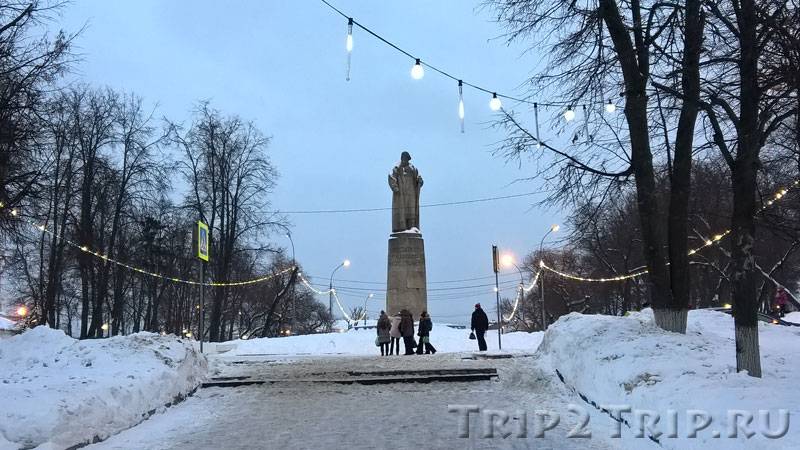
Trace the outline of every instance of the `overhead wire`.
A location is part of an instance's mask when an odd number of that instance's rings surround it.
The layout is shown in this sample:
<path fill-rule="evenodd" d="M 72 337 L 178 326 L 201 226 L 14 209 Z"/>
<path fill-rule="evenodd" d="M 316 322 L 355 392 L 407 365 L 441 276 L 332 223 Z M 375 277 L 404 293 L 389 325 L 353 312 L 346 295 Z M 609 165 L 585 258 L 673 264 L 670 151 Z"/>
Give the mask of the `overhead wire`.
<path fill-rule="evenodd" d="M 570 101 L 560 102 L 547 102 L 525 99 L 506 94 L 500 93 L 493 89 L 489 89 L 475 83 L 465 81 L 463 77 L 457 76 L 446 70 L 429 63 L 425 59 L 411 53 L 365 25 L 336 7 L 326 0 L 319 0 L 324 4 L 347 20 L 349 24 L 353 24 L 362 30 L 398 52 L 445 77 L 457 82 L 460 84 L 490 95 L 510 100 L 519 103 L 541 106 L 559 107 L 570 106 L 571 108 L 577 106 L 586 106 L 583 104 Z M 593 102 L 601 105 L 605 105 L 605 100 L 598 102 Z"/>

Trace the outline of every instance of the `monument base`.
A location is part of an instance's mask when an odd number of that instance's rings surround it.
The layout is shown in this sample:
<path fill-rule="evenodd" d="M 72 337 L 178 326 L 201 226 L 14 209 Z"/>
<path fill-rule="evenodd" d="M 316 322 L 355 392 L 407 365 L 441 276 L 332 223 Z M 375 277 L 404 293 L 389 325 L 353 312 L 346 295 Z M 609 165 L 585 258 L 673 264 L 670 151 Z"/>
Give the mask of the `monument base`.
<path fill-rule="evenodd" d="M 408 231 L 391 234 L 388 243 L 387 292 L 386 296 L 387 314 L 393 315 L 404 309 L 408 309 L 413 315 L 415 320 L 419 319 L 421 312 L 427 310 L 427 298 L 424 241 L 420 233 Z"/>

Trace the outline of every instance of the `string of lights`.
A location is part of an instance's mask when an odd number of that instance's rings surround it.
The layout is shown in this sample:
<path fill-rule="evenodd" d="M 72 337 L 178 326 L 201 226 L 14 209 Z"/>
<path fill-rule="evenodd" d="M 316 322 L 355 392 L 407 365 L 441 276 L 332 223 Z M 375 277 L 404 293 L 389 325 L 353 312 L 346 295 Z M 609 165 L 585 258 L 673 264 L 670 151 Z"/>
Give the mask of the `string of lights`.
<path fill-rule="evenodd" d="M 538 140 L 539 135 L 538 110 L 540 106 L 566 108 L 563 112 L 564 119 L 568 122 L 576 118 L 575 107 L 581 107 L 588 128 L 588 119 L 587 106 L 592 107 L 594 103 L 556 102 L 550 101 L 546 102 L 499 93 L 495 90 L 491 89 L 466 81 L 461 77 L 439 67 L 435 66 L 412 53 L 402 48 L 378 33 L 369 28 L 333 5 L 328 0 L 321 0 L 322 3 L 341 16 L 346 19 L 346 37 L 345 41 L 346 61 L 346 80 L 350 81 L 352 55 L 354 42 L 353 27 L 355 26 L 401 54 L 411 59 L 413 63 L 410 72 L 411 77 L 416 80 L 421 80 L 425 74 L 425 67 L 457 83 L 458 101 L 458 115 L 461 133 L 464 133 L 464 124 L 465 110 L 463 92 L 463 87 L 466 86 L 483 93 L 491 96 L 487 106 L 493 111 L 498 111 L 502 109 L 502 98 L 521 104 L 533 105 L 535 114 L 537 143 L 542 143 Z M 617 106 L 610 98 L 606 101 L 601 100 L 597 105 L 604 105 L 605 111 L 610 114 L 616 112 Z"/>
<path fill-rule="evenodd" d="M 538 271 L 535 275 L 529 287 L 525 287 L 524 285 L 520 285 L 511 313 L 508 317 L 503 317 L 503 321 L 510 322 L 514 318 L 520 302 L 524 297 L 525 293 L 533 289 L 536 285 L 540 275 L 541 271 Z"/>
<path fill-rule="evenodd" d="M 151 271 L 117 260 L 71 240 L 62 234 L 48 228 L 43 224 L 39 224 L 27 219 L 20 219 L 41 231 L 51 235 L 82 252 L 100 259 L 105 263 L 109 262 L 137 273 L 171 282 L 197 286 L 201 285 L 211 287 L 233 287 L 250 285 L 264 282 L 292 271 L 294 267 L 288 267 L 278 272 L 253 279 L 229 282 L 213 282 L 201 283 L 197 281 L 174 277 Z M 647 269 L 629 274 L 598 278 L 590 278 L 559 271 L 546 265 L 543 261 L 539 261 L 540 267 L 564 278 L 585 282 L 616 282 L 638 277 L 648 273 Z M 795 180 L 789 187 L 778 189 L 759 209 L 756 214 L 760 213 L 780 200 L 792 189 L 800 185 L 800 180 Z M 729 235 L 732 231 L 728 229 L 708 239 L 700 246 L 689 251 L 688 255 L 693 255 L 706 248 L 716 244 Z M 487 285 L 472 285 L 431 289 L 431 291 L 455 291 L 483 287 Z M 300 278 L 307 287 L 317 294 L 324 295 L 330 294 L 332 290 L 322 291 L 315 288 L 299 273 Z M 339 308 L 348 320 L 352 320 L 344 310 L 334 289 L 332 292 Z M 19 209 L 14 208 L 10 210 L 10 215 L 15 218 L 20 218 Z M 468 279 L 445 281 L 440 283 L 478 280 L 485 277 L 477 277 Z M 540 270 L 536 275 L 533 283 L 528 290 L 532 289 L 541 272 Z M 372 289 L 350 287 L 349 290 L 370 290 Z M 0 201 L 0 210 L 4 208 L 4 204 Z M 474 201 L 483 201 L 489 199 L 482 199 Z M 469 297 L 465 295 L 461 297 Z"/>
<path fill-rule="evenodd" d="M 426 290 L 429 292 L 441 292 L 443 291 L 448 292 L 452 291 L 453 292 L 468 290 L 484 290 L 480 288 L 494 287 L 495 283 L 487 283 L 485 284 L 479 284 L 438 288 L 431 288 Z M 342 286 L 341 285 L 336 288 L 343 292 L 357 293 L 378 292 L 386 292 L 386 288 L 368 288 L 364 287 Z M 505 280 L 500 282 L 501 285 L 507 285 L 518 284 L 513 280 Z M 325 291 L 326 295 L 329 292 Z"/>
<path fill-rule="evenodd" d="M 335 300 L 337 306 L 345 319 L 348 323 L 357 322 L 364 319 L 366 314 L 366 310 L 362 311 L 362 313 L 360 317 L 354 321 L 350 315 L 346 312 L 342 305 L 338 295 L 335 288 L 323 290 L 320 290 L 314 287 L 305 277 L 302 273 L 298 273 L 298 277 L 303 284 L 309 289 L 313 292 L 318 295 L 332 295 Z"/>
<path fill-rule="evenodd" d="M 292 271 L 294 267 L 288 267 L 280 271 L 264 276 L 247 280 L 228 282 L 207 282 L 203 283 L 193 280 L 183 279 L 155 272 L 145 269 L 120 261 L 100 252 L 92 250 L 87 245 L 82 245 L 47 227 L 43 224 L 39 224 L 29 219 L 22 218 L 18 209 L 15 208 L 10 210 L 10 215 L 23 221 L 29 224 L 41 232 L 47 233 L 53 236 L 85 254 L 91 255 L 101 260 L 105 263 L 111 263 L 140 274 L 171 282 L 197 286 L 218 287 L 230 287 L 251 285 L 264 282 Z M 4 204 L 0 203 L 0 209 L 4 208 Z"/>
<path fill-rule="evenodd" d="M 649 272 L 646 270 L 625 275 L 600 278 L 591 278 L 574 275 L 559 271 L 546 265 L 544 261 L 540 261 L 540 267 L 543 269 L 565 278 L 577 281 L 588 282 L 605 282 L 620 281 L 641 276 Z"/>
<path fill-rule="evenodd" d="M 638 277 L 648 273 L 647 269 L 624 275 L 599 278 L 590 278 L 559 271 L 546 265 L 543 260 L 539 262 L 540 267 L 564 278 L 584 282 L 616 282 Z M 770 197 L 755 213 L 759 214 L 780 200 L 792 189 L 800 185 L 800 180 L 795 180 L 789 187 L 781 188 Z M 717 244 L 722 240 L 731 234 L 732 230 L 728 229 L 704 241 L 703 244 L 693 249 L 689 250 L 688 255 L 693 255 L 706 248 Z"/>

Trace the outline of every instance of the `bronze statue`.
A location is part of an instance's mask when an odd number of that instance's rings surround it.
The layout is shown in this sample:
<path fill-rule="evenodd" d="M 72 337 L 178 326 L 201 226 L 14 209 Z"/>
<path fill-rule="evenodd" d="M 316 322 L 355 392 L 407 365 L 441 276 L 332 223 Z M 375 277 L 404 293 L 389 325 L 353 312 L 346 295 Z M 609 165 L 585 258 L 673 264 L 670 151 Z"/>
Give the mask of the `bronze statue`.
<path fill-rule="evenodd" d="M 422 178 L 415 167 L 409 163 L 411 157 L 409 153 L 404 151 L 401 155 L 401 161 L 398 165 L 394 167 L 392 172 L 388 178 L 389 185 L 393 193 L 392 202 L 392 232 L 401 232 L 415 228 L 419 229 L 419 201 L 420 191 L 423 184 Z"/>

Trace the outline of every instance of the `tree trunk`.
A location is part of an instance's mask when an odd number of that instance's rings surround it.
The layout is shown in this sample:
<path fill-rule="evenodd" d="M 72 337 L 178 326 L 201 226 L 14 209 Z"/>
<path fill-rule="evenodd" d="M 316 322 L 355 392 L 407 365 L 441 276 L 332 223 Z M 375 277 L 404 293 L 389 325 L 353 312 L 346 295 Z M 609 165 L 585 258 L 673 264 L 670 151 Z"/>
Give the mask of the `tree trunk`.
<path fill-rule="evenodd" d="M 756 296 L 758 275 L 755 269 L 755 259 L 754 255 L 757 178 L 761 140 L 759 122 L 760 89 L 758 83 L 758 44 L 756 38 L 756 8 L 754 0 L 741 0 L 737 16 L 739 28 L 740 50 L 739 72 L 741 91 L 740 115 L 737 130 L 737 151 L 732 173 L 733 207 L 731 239 L 732 281 L 733 310 L 735 327 L 737 371 L 747 371 L 750 376 L 761 377 L 757 323 L 758 300 Z"/>
<path fill-rule="evenodd" d="M 688 250 L 688 225 L 689 203 L 691 188 L 691 172 L 693 153 L 693 140 L 698 111 L 700 87 L 699 61 L 702 41 L 703 23 L 699 0 L 686 0 L 686 25 L 683 57 L 682 84 L 683 102 L 679 118 L 675 144 L 674 157 L 670 179 L 670 199 L 668 219 L 668 229 L 669 275 L 672 297 L 671 303 L 666 310 L 656 314 L 656 322 L 661 328 L 682 333 L 686 331 L 687 312 L 690 304 L 690 295 L 691 289 Z"/>
<path fill-rule="evenodd" d="M 649 68 L 648 52 L 646 48 L 634 46 L 628 27 L 622 19 L 618 6 L 614 0 L 599 0 L 599 12 L 608 29 L 622 70 L 625 87 L 626 102 L 624 111 L 628 127 L 631 146 L 631 164 L 635 176 L 638 212 L 641 224 L 644 256 L 648 268 L 651 300 L 657 325 L 669 331 L 685 332 L 685 325 L 677 327 L 675 322 L 667 317 L 667 311 L 674 308 L 664 248 L 666 235 L 659 211 L 652 154 L 650 146 L 647 109 L 648 101 L 646 91 Z M 641 32 L 641 23 L 638 23 L 633 27 L 637 38 Z M 638 1 L 630 6 L 638 18 Z"/>

